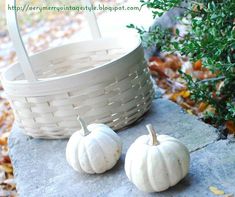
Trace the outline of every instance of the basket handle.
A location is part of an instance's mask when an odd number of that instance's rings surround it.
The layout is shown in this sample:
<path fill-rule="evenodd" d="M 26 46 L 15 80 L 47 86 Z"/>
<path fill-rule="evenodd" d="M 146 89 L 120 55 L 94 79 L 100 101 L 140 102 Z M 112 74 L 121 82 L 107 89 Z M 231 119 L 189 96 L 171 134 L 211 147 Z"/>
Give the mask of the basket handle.
<path fill-rule="evenodd" d="M 9 33 L 16 51 L 17 56 L 19 60 L 21 67 L 26 79 L 27 80 L 31 82 L 36 81 L 35 71 L 33 69 L 32 65 L 25 47 L 21 36 L 20 34 L 17 17 L 17 13 L 16 9 L 12 10 L 9 10 L 8 7 L 9 6 L 12 8 L 16 8 L 16 0 L 7 0 L 6 7 L 6 16 L 8 28 Z"/>
<path fill-rule="evenodd" d="M 98 25 L 96 16 L 93 10 L 90 11 L 86 12 L 85 13 L 86 18 L 88 22 L 88 23 L 92 36 L 94 40 L 102 38 L 101 37 L 101 33 Z M 89 0 L 81 0 L 81 1 L 83 5 L 83 6 L 92 7 L 91 1 Z"/>
<path fill-rule="evenodd" d="M 37 81 L 37 78 L 28 54 L 23 41 L 19 28 L 17 14 L 17 10 L 15 9 L 10 10 L 8 7 L 12 8 L 16 8 L 16 0 L 7 0 L 6 3 L 6 17 L 8 28 L 9 34 L 11 38 L 16 51 L 17 56 L 19 60 L 21 68 L 25 76 L 26 80 L 30 82 L 34 82 Z M 101 38 L 101 35 L 99 27 L 96 18 L 95 14 L 92 9 L 92 11 L 91 12 L 87 12 L 86 15 L 90 29 L 93 39 L 97 39 Z M 92 4 L 91 4 L 90 0 L 82 0 L 82 4 L 85 6 L 91 7 Z"/>

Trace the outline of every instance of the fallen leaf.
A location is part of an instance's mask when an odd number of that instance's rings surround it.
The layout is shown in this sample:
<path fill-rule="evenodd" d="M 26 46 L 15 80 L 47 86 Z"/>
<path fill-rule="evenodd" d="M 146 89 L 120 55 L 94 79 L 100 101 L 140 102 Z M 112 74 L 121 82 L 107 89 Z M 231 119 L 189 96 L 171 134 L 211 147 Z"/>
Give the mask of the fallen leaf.
<path fill-rule="evenodd" d="M 186 101 L 188 105 L 193 106 L 195 105 L 195 101 L 191 100 L 192 99 L 187 99 Z"/>
<path fill-rule="evenodd" d="M 10 157 L 7 155 L 4 156 L 3 155 L 1 161 L 0 159 L 0 164 L 5 163 L 11 163 Z"/>
<path fill-rule="evenodd" d="M 170 101 L 171 100 L 175 102 L 177 101 L 178 97 L 182 96 L 181 95 L 181 93 L 179 92 L 175 92 L 177 93 L 173 93 L 170 97 Z"/>
<path fill-rule="evenodd" d="M 8 173 L 13 173 L 13 169 L 11 164 L 2 164 L 1 166 L 0 164 L 0 169 L 1 169 Z"/>
<path fill-rule="evenodd" d="M 235 123 L 232 121 L 226 121 L 225 125 L 228 130 L 230 134 L 235 134 Z"/>
<path fill-rule="evenodd" d="M 165 63 L 158 57 L 154 56 L 150 58 L 149 61 L 150 62 Z"/>
<path fill-rule="evenodd" d="M 163 78 L 167 78 L 169 77 L 165 74 L 164 69 L 164 65 L 153 64 L 149 66 L 151 73 L 152 71 L 157 73 L 159 76 L 159 77 Z"/>
<path fill-rule="evenodd" d="M 208 104 L 204 102 L 201 102 L 198 107 L 198 111 L 201 112 L 205 111 L 206 107 L 207 109 Z"/>
<path fill-rule="evenodd" d="M 209 105 L 208 105 L 206 109 L 205 111 L 204 109 L 204 113 L 210 113 L 215 114 L 216 112 L 216 110 L 213 106 Z"/>
<path fill-rule="evenodd" d="M 201 60 L 197 60 L 193 65 L 193 69 L 197 71 L 200 71 L 202 68 L 202 61 Z"/>
<path fill-rule="evenodd" d="M 196 73 L 195 71 L 194 74 L 196 77 L 197 78 L 201 80 L 207 79 L 208 78 L 206 73 L 204 72 L 200 72 L 202 71 Z"/>
<path fill-rule="evenodd" d="M 188 114 L 193 115 L 193 111 L 191 110 L 186 110 Z"/>
<path fill-rule="evenodd" d="M 188 109 L 187 112 L 191 114 L 192 114 L 192 110 L 190 110 L 191 106 L 186 103 L 187 102 L 184 102 L 180 103 L 180 106 L 184 108 L 184 109 Z"/>
<path fill-rule="evenodd" d="M 167 55 L 165 59 L 165 66 L 166 68 L 170 68 L 174 71 L 176 71 L 181 68 L 182 64 L 183 63 L 179 60 L 181 59 L 179 58 L 175 55 L 169 54 L 171 55 Z"/>
<path fill-rule="evenodd" d="M 7 144 L 7 138 L 3 136 L 1 136 L 0 139 L 0 146 L 6 146 Z"/>
<path fill-rule="evenodd" d="M 183 91 L 182 90 L 181 95 L 183 98 L 188 98 L 190 96 L 190 92 L 188 91 Z"/>
<path fill-rule="evenodd" d="M 214 186 L 210 186 L 209 188 L 212 193 L 216 195 L 223 195 L 226 193 L 222 190 L 221 190 Z"/>

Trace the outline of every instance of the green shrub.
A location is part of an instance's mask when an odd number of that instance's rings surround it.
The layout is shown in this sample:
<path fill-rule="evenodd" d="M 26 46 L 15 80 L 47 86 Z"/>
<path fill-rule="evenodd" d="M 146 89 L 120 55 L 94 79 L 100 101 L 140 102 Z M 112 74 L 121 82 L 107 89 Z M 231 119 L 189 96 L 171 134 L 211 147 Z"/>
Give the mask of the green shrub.
<path fill-rule="evenodd" d="M 176 30 L 175 35 L 172 35 L 172 31 L 168 29 L 155 28 L 148 36 L 144 36 L 146 32 L 145 30 L 131 25 L 128 27 L 136 28 L 141 35 L 143 41 L 147 44 L 161 46 L 161 51 L 174 52 L 179 52 L 183 55 L 190 57 L 192 61 L 202 60 L 203 66 L 211 71 L 215 77 L 203 80 L 194 79 L 189 75 L 180 71 L 183 78 L 187 81 L 188 87 L 191 92 L 191 98 L 198 102 L 204 102 L 212 106 L 215 110 L 206 114 L 205 117 L 210 119 L 215 125 L 222 125 L 229 121 L 235 122 L 235 0 L 202 0 L 200 1 L 191 1 L 187 7 L 184 16 L 178 19 L 182 24 L 186 18 L 190 29 L 183 37 L 179 35 L 179 30 Z M 174 7 L 181 7 L 183 1 L 177 0 L 140 0 L 144 6 L 152 9 L 154 16 L 160 16 L 165 12 Z"/>

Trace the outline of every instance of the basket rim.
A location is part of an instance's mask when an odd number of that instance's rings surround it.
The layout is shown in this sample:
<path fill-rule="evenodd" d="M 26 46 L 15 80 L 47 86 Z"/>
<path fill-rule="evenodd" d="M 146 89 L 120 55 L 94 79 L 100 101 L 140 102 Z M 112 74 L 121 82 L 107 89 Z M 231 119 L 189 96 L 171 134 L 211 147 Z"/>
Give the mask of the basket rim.
<path fill-rule="evenodd" d="M 5 69 L 2 73 L 2 81 L 4 89 L 10 92 L 17 92 L 18 87 L 21 90 L 27 89 L 27 92 L 32 91 L 37 91 L 31 88 L 36 88 L 43 87 L 46 91 L 40 91 L 39 95 L 44 94 L 48 94 L 48 87 L 52 92 L 49 94 L 53 94 L 56 92 L 61 92 L 63 91 L 58 89 L 54 90 L 53 88 L 49 88 L 49 86 L 53 86 L 54 88 L 60 84 L 63 86 L 63 89 L 68 88 L 74 88 L 78 86 L 72 82 L 78 82 L 77 78 L 81 78 L 85 79 L 91 76 L 96 77 L 98 72 L 101 72 L 111 68 L 115 69 L 121 61 L 126 62 L 131 60 L 132 64 L 139 61 L 141 57 L 136 56 L 135 54 L 140 52 L 140 50 L 143 50 L 141 41 L 139 37 L 135 37 L 135 42 L 125 54 L 121 55 L 113 60 L 100 65 L 83 71 L 65 75 L 54 77 L 40 79 L 34 82 L 29 82 L 25 80 L 13 80 L 9 79 L 9 73 L 14 69 L 19 66 L 19 62 L 12 65 Z M 49 49 L 35 54 L 30 56 L 30 58 L 41 55 L 54 50 L 74 44 L 89 43 L 96 42 L 93 40 L 88 41 L 83 41 L 72 43 L 70 43 Z M 117 38 L 103 38 L 96 40 L 97 41 L 117 39 Z M 61 84 L 62 81 L 67 81 L 66 86 Z M 119 39 L 123 40 L 122 37 L 117 37 Z M 27 93 L 22 92 L 24 96 Z M 131 58 L 132 55 L 136 58 Z M 70 81 L 71 79 L 71 83 L 67 83 Z M 82 81 L 80 79 L 79 83 Z M 119 68 L 120 71 L 120 65 Z M 128 39 L 123 39 L 126 40 Z M 104 77 L 106 76 L 101 76 Z"/>

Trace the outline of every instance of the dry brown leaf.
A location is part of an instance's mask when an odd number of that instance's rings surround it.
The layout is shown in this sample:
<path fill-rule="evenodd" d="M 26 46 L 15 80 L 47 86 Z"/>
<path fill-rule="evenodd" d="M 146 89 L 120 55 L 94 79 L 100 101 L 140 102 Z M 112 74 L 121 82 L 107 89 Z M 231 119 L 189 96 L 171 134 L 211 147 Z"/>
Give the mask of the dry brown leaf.
<path fill-rule="evenodd" d="M 235 123 L 232 121 L 226 121 L 225 125 L 228 130 L 230 134 L 235 134 Z"/>
<path fill-rule="evenodd" d="M 11 163 L 10 157 L 7 155 L 3 155 L 0 161 L 0 164 L 7 163 Z"/>
<path fill-rule="evenodd" d="M 0 169 L 4 170 L 6 173 L 13 173 L 13 169 L 11 164 L 10 164 L 4 163 L 6 164 L 1 164 L 0 167 Z"/>
<path fill-rule="evenodd" d="M 212 193 L 216 195 L 223 195 L 226 193 L 222 190 L 221 190 L 214 186 L 210 186 L 209 188 Z"/>
<path fill-rule="evenodd" d="M 188 114 L 193 115 L 194 114 L 192 110 L 186 110 Z"/>
<path fill-rule="evenodd" d="M 175 55 L 169 54 L 171 55 L 167 55 L 165 59 L 165 63 L 164 64 L 166 68 L 170 68 L 174 71 L 176 71 L 181 68 L 182 64 L 183 63 L 179 60 L 181 59 L 179 58 Z"/>
<path fill-rule="evenodd" d="M 216 109 L 210 105 L 208 105 L 206 109 L 205 111 L 204 109 L 204 113 L 208 113 L 207 112 L 215 114 L 216 113 Z"/>
<path fill-rule="evenodd" d="M 205 111 L 206 107 L 207 109 L 208 104 L 204 102 L 201 102 L 198 107 L 198 111 L 201 112 Z"/>
<path fill-rule="evenodd" d="M 190 96 L 190 92 L 188 91 L 183 91 L 182 90 L 181 95 L 183 98 L 188 98 Z"/>
<path fill-rule="evenodd" d="M 180 92 L 176 92 L 176 93 L 171 94 L 170 99 L 171 100 L 175 102 L 179 99 L 177 98 L 181 96 L 181 93 Z"/>
<path fill-rule="evenodd" d="M 197 71 L 200 71 L 202 68 L 202 60 L 197 60 L 193 65 L 193 69 Z"/>
<path fill-rule="evenodd" d="M 188 109 L 187 112 L 191 114 L 189 111 L 193 112 L 192 111 L 191 109 L 190 111 L 191 106 L 186 103 L 187 102 L 184 102 L 180 103 L 180 106 L 184 108 L 184 109 Z"/>
<path fill-rule="evenodd" d="M 4 146 L 7 145 L 7 138 L 0 137 L 0 146 Z"/>
<path fill-rule="evenodd" d="M 193 107 L 194 105 L 195 107 L 195 101 L 191 100 L 192 99 L 187 99 L 186 102 L 187 104 Z"/>
<path fill-rule="evenodd" d="M 163 64 L 164 62 L 158 57 L 154 56 L 150 58 L 149 61 L 150 62 L 154 62 L 159 64 Z"/>
<path fill-rule="evenodd" d="M 158 64 L 151 64 L 149 67 L 151 72 L 152 71 L 158 73 L 159 77 L 162 78 L 167 78 L 169 77 L 165 74 L 164 70 L 165 71 L 164 65 Z"/>

